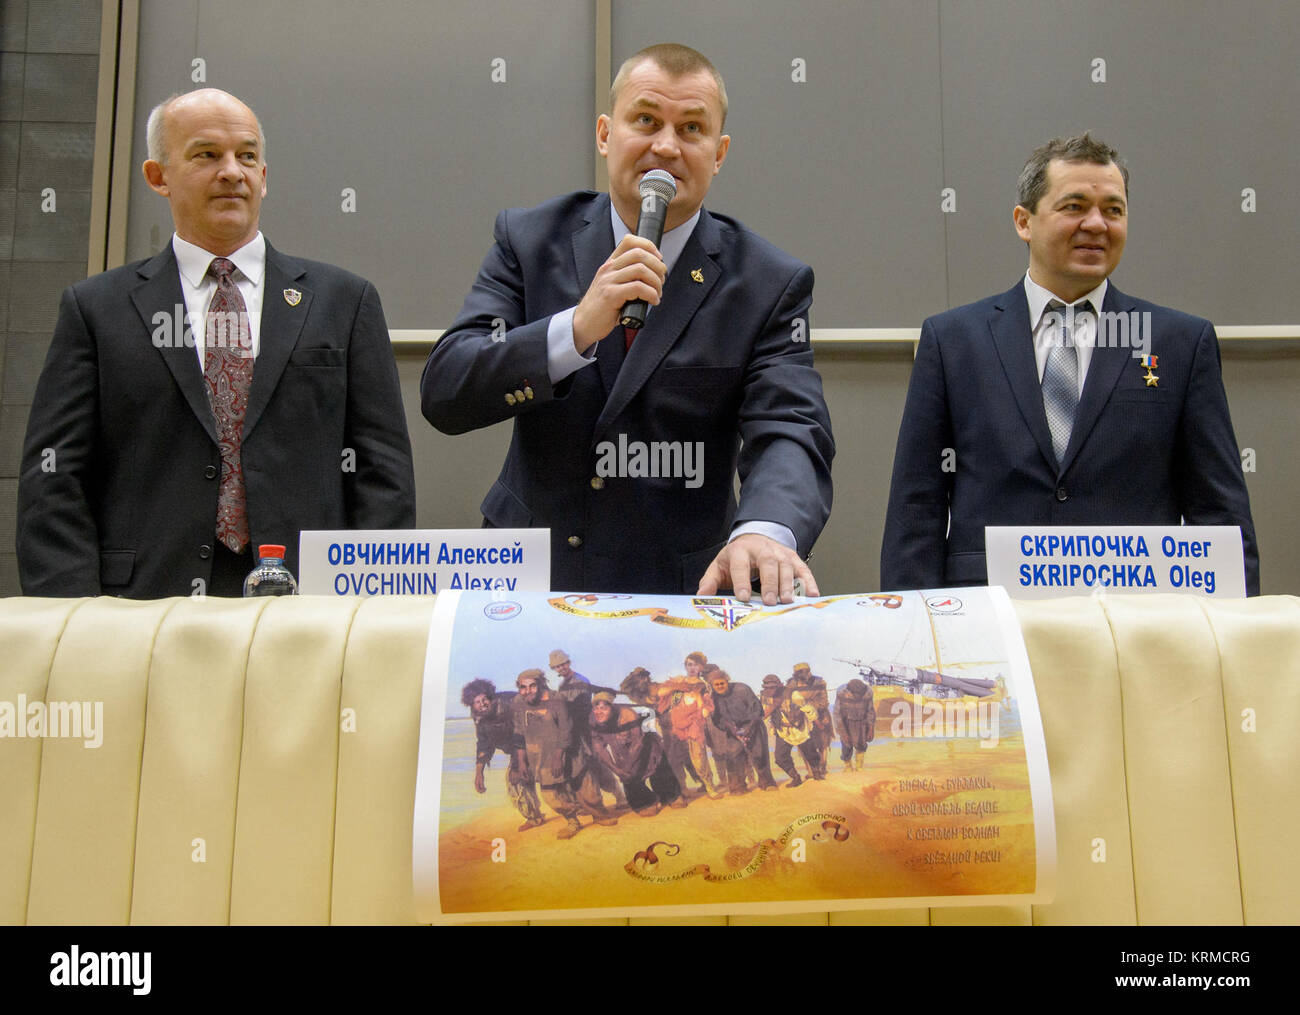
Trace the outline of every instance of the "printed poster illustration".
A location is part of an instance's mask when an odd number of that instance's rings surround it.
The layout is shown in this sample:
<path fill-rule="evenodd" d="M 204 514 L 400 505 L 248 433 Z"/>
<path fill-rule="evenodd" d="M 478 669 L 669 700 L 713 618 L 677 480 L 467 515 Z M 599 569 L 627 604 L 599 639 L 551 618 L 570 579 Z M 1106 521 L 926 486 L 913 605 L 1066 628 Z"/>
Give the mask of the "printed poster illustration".
<path fill-rule="evenodd" d="M 1042 902 L 1050 897 L 1056 855 L 1049 781 L 1034 685 L 1014 615 L 1003 589 L 971 589 L 821 597 L 773 607 L 719 597 L 536 593 L 443 593 L 435 606 L 425 675 L 414 845 L 416 911 L 430 923 L 556 916 L 672 915 Z"/>

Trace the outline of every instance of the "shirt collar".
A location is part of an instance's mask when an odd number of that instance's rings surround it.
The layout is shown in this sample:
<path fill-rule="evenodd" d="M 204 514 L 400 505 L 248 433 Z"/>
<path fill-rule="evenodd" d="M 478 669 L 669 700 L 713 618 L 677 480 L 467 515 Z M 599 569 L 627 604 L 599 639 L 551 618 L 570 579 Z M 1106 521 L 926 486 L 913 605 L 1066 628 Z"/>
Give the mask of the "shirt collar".
<path fill-rule="evenodd" d="M 1027 299 L 1031 329 L 1036 331 L 1049 302 L 1053 300 L 1066 304 L 1065 300 L 1034 282 L 1027 272 L 1024 281 L 1024 288 Z M 1091 305 L 1094 315 L 1098 314 L 1103 305 L 1108 286 L 1108 279 L 1103 279 L 1099 286 L 1074 302 L 1075 307 L 1085 302 Z"/>
<path fill-rule="evenodd" d="M 658 247 L 665 263 L 667 271 L 671 272 L 676 261 L 684 248 L 700 218 L 702 209 L 698 209 L 691 218 L 664 234 Z M 618 215 L 611 199 L 610 208 L 611 221 L 615 247 L 619 244 L 624 237 L 631 232 Z"/>
<path fill-rule="evenodd" d="M 173 247 L 180 273 L 193 288 L 197 289 L 202 286 L 210 264 L 216 255 L 174 234 Z M 259 230 L 253 239 L 242 247 L 227 256 L 235 265 L 239 272 L 255 287 L 260 286 L 265 272 L 266 254 L 266 243 L 263 235 Z"/>

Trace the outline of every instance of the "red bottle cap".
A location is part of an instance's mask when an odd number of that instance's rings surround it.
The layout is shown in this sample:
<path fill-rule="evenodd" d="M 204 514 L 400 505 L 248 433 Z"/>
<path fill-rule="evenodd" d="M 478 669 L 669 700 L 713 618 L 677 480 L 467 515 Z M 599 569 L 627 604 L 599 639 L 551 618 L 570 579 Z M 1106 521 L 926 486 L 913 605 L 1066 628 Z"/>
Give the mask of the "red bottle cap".
<path fill-rule="evenodd" d="M 283 559 L 285 555 L 285 546 L 281 545 L 267 544 L 259 545 L 258 551 L 259 553 L 259 558 L 270 558 Z"/>

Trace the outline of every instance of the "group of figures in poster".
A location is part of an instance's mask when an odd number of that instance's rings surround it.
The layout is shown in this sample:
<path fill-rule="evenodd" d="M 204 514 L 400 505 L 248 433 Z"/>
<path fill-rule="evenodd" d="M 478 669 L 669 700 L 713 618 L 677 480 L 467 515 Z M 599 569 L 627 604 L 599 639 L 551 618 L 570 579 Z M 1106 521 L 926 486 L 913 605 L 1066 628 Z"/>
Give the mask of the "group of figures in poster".
<path fill-rule="evenodd" d="M 685 656 L 685 673 L 657 682 L 643 666 L 631 670 L 617 689 L 595 685 L 577 671 L 565 650 L 555 649 L 547 662 L 560 681 L 553 689 L 544 671 L 536 667 L 517 674 L 515 691 L 499 691 L 488 679 L 474 679 L 462 687 L 462 702 L 470 708 L 476 731 L 475 790 L 486 793 L 485 772 L 497 750 L 508 758 L 507 792 L 524 820 L 520 832 L 535 828 L 548 821 L 542 803 L 566 822 L 557 838 L 570 839 L 583 828 L 583 815 L 598 825 L 615 825 L 624 808 L 648 818 L 667 808 L 685 808 L 692 799 L 778 790 L 771 763 L 787 775 L 786 789 L 827 777 L 828 754 L 838 736 L 844 770 L 861 769 L 876 726 L 872 687 L 856 678 L 838 690 L 832 712 L 826 681 L 812 673 L 808 663 L 796 663 L 788 681 L 767 673 L 758 694 L 697 651 Z M 806 772 L 801 775 L 794 754 L 801 755 Z"/>

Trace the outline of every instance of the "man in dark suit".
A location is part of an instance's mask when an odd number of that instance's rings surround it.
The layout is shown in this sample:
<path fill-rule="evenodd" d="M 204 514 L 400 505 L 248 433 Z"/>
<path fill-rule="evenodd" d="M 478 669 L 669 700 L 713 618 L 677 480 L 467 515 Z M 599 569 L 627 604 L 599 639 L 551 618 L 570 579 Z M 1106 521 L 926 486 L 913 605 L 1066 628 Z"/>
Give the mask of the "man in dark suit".
<path fill-rule="evenodd" d="M 765 602 L 789 601 L 796 576 L 813 595 L 817 586 L 804 560 L 830 513 L 832 444 L 829 419 L 807 338 L 813 272 L 733 221 L 701 209 L 702 202 L 728 151 L 725 87 L 712 63 L 688 47 L 664 45 L 641 51 L 623 64 L 611 88 L 611 114 L 597 118 L 596 142 L 609 167 L 610 193 L 580 192 L 498 215 L 492 248 L 458 317 L 430 354 L 421 383 L 423 413 L 441 431 L 456 434 L 513 418 L 515 432 L 505 464 L 481 507 L 487 525 L 551 527 L 553 589 L 713 594 L 727 585 L 746 601 L 756 572 Z M 671 172 L 677 184 L 659 247 L 634 235 L 640 206 L 639 181 L 651 168 Z M 619 322 L 622 305 L 638 298 L 652 305 L 644 328 L 628 336 Z M 742 483 L 738 505 L 732 489 L 737 465 Z"/>
<path fill-rule="evenodd" d="M 985 525 L 1106 525 L 1238 525 L 1242 533 L 1248 594 L 1259 594 L 1258 558 L 1248 497 L 1222 380 L 1217 339 L 1211 322 L 1130 297 L 1107 282 L 1123 252 L 1127 227 L 1127 169 L 1113 149 L 1087 135 L 1050 142 L 1035 151 L 1022 172 L 1013 222 L 1029 249 L 1028 275 L 1006 293 L 929 318 L 923 325 L 898 441 L 881 555 L 881 588 L 906 589 L 978 584 L 986 582 Z"/>
<path fill-rule="evenodd" d="M 53 596 L 114 595 L 136 598 L 199 594 L 239 595 L 259 543 L 285 544 L 287 566 L 296 573 L 298 534 L 303 529 L 412 527 L 415 521 L 413 468 L 395 364 L 378 295 L 368 282 L 338 268 L 282 255 L 266 243 L 257 226 L 266 177 L 263 134 L 253 111 L 228 93 L 208 88 L 169 99 L 149 119 L 149 155 L 142 168 L 151 187 L 169 200 L 177 234 L 160 254 L 79 282 L 63 293 L 60 316 L 29 417 L 19 488 L 17 550 L 24 594 Z"/>

